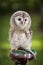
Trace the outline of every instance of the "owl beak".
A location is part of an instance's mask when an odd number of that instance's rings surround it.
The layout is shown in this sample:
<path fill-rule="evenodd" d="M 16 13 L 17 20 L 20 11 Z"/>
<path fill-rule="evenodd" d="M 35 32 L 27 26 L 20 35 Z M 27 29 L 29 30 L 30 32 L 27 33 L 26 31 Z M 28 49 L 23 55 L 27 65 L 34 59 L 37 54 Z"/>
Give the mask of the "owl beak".
<path fill-rule="evenodd" d="M 21 25 L 24 26 L 24 22 L 21 22 Z"/>

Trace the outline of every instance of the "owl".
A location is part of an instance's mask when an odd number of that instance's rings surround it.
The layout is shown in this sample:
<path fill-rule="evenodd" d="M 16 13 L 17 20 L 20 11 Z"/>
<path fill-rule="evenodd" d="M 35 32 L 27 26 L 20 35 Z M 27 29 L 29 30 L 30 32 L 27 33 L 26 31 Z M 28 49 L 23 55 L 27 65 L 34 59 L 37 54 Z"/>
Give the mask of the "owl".
<path fill-rule="evenodd" d="M 9 36 L 9 40 L 11 48 L 11 50 L 15 49 L 16 50 L 20 47 L 21 47 L 27 50 L 31 50 L 31 45 L 32 33 L 30 30 L 31 24 L 31 20 L 30 16 L 27 12 L 23 11 L 18 11 L 16 12 L 11 16 L 10 23 Z"/>

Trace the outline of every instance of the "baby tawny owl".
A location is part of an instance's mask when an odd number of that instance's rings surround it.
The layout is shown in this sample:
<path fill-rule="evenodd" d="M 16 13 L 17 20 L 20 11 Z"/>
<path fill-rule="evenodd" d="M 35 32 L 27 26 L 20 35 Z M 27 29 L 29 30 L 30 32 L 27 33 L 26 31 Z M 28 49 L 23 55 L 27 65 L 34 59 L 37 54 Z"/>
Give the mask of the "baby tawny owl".
<path fill-rule="evenodd" d="M 10 26 L 9 35 L 9 39 L 11 47 L 11 50 L 15 49 L 16 50 L 20 47 L 25 48 L 23 49 L 30 50 L 31 48 L 31 44 L 32 32 L 29 30 L 31 25 L 31 19 L 28 13 L 24 11 L 18 11 L 14 13 L 11 17 L 10 22 Z"/>

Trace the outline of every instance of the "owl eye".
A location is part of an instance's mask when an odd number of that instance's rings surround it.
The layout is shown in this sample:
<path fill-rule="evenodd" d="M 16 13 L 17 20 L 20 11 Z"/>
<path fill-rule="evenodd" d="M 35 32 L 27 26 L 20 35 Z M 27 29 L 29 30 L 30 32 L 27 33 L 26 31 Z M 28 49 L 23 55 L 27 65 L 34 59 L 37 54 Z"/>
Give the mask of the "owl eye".
<path fill-rule="evenodd" d="M 21 18 L 18 18 L 19 21 L 21 21 Z"/>
<path fill-rule="evenodd" d="M 27 20 L 28 19 L 25 19 L 25 23 Z"/>
<path fill-rule="evenodd" d="M 29 21 L 28 17 L 25 17 L 24 20 L 25 23 L 28 23 Z"/>

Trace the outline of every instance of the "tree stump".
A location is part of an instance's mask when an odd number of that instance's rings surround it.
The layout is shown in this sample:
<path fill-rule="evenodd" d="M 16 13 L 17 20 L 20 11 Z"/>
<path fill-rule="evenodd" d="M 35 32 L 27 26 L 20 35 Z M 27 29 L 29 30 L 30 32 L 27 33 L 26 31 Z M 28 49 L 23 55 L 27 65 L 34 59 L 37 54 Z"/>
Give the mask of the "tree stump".
<path fill-rule="evenodd" d="M 24 52 L 23 48 L 22 50 L 20 49 L 18 50 L 15 51 L 15 50 L 10 51 L 10 56 L 13 61 L 15 64 L 16 65 L 20 65 L 18 64 L 22 65 L 26 65 L 28 61 L 32 60 L 33 58 L 34 60 L 34 56 L 29 52 L 27 54 L 25 50 Z M 35 52 L 34 51 L 34 53 L 35 53 Z"/>

